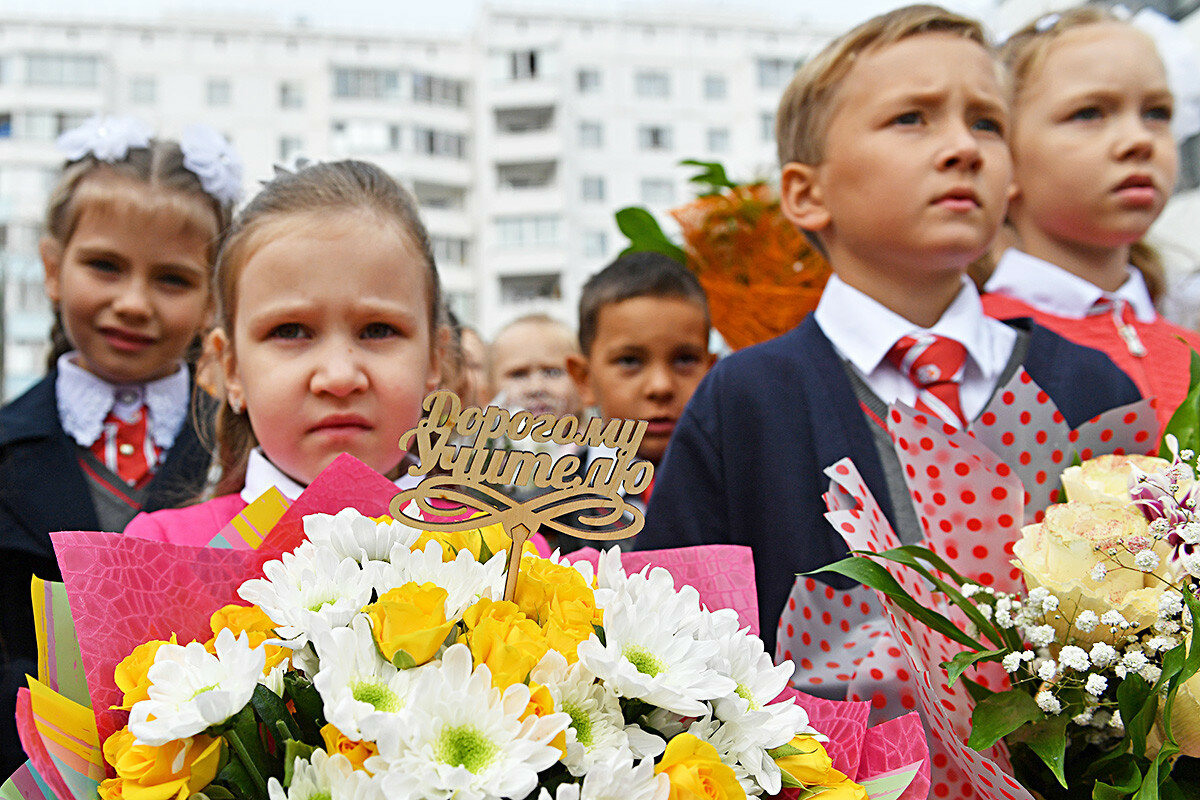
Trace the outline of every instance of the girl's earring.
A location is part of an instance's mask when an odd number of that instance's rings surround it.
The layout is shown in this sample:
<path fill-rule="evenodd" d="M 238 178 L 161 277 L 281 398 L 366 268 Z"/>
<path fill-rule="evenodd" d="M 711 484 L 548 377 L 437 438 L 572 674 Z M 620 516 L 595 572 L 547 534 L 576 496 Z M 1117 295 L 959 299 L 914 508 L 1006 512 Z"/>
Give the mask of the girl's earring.
<path fill-rule="evenodd" d="M 238 396 L 230 396 L 228 401 L 231 409 L 235 415 L 239 415 L 243 412 L 242 399 Z"/>

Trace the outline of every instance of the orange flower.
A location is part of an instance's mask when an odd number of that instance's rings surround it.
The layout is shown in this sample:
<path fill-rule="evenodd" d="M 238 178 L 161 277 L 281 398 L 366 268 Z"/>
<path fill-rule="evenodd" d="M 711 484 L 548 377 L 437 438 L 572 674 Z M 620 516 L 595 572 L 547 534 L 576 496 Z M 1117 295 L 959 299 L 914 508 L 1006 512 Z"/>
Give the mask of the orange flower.
<path fill-rule="evenodd" d="M 548 688 L 542 684 L 530 683 L 531 696 L 526 709 L 520 718 L 523 720 L 532 715 L 540 717 L 551 714 L 556 711 L 554 700 Z M 550 741 L 550 745 L 560 751 L 560 759 L 566 757 L 566 730 L 562 730 Z"/>
<path fill-rule="evenodd" d="M 329 755 L 341 754 L 349 760 L 354 769 L 372 773 L 364 767 L 365 761 L 370 757 L 378 754 L 378 749 L 373 742 L 351 740 L 343 734 L 333 725 L 328 723 L 320 729 L 326 750 Z"/>

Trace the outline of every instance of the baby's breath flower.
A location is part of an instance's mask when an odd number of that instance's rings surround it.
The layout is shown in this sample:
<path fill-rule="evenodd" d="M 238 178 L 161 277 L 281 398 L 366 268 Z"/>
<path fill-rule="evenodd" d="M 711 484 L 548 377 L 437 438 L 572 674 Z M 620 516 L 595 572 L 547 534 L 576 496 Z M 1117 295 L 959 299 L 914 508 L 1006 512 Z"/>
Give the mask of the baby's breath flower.
<path fill-rule="evenodd" d="M 1073 645 L 1069 645 L 1062 648 L 1059 655 L 1060 660 L 1064 667 L 1079 671 L 1086 671 L 1090 666 L 1090 660 L 1087 653 L 1083 648 Z"/>
<path fill-rule="evenodd" d="M 1146 646 L 1155 651 L 1159 652 L 1168 650 L 1174 647 L 1178 644 L 1178 640 L 1174 637 L 1170 636 L 1156 636 L 1151 638 L 1146 642 Z"/>
<path fill-rule="evenodd" d="M 1116 610 L 1108 610 L 1099 618 L 1102 624 L 1113 628 L 1126 626 L 1128 624 L 1124 617 Z"/>
<path fill-rule="evenodd" d="M 1093 674 L 1089 675 L 1085 684 L 1085 691 L 1089 694 L 1098 697 L 1103 694 L 1107 687 L 1107 680 L 1103 675 Z"/>
<path fill-rule="evenodd" d="M 1077 615 L 1074 621 L 1074 627 L 1084 633 L 1089 633 L 1096 627 L 1099 622 L 1099 618 L 1094 611 L 1089 609 L 1081 612 Z"/>
<path fill-rule="evenodd" d="M 1118 658 L 1118 652 L 1110 645 L 1103 642 L 1097 642 L 1093 644 L 1090 653 L 1090 659 L 1093 665 L 1097 668 L 1103 669 L 1114 663 Z"/>
<path fill-rule="evenodd" d="M 1148 665 L 1148 660 L 1144 653 L 1138 650 L 1130 650 L 1125 653 L 1120 664 L 1130 672 L 1138 673 Z"/>
<path fill-rule="evenodd" d="M 1055 640 L 1055 631 L 1053 627 L 1049 625 L 1040 625 L 1029 628 L 1026 632 L 1027 640 L 1036 647 L 1045 647 Z"/>
<path fill-rule="evenodd" d="M 1076 725 L 1084 726 L 1088 725 L 1091 721 L 1095 712 L 1094 708 L 1089 707 L 1072 718 Z"/>
<path fill-rule="evenodd" d="M 1041 605 L 1043 613 L 1049 613 L 1058 609 L 1060 602 L 1058 597 L 1054 595 L 1049 595 L 1041 601 Z"/>
<path fill-rule="evenodd" d="M 1156 683 L 1161 676 L 1162 672 L 1161 668 L 1151 664 L 1142 668 L 1142 669 L 1139 673 L 1142 678 L 1151 684 Z"/>
<path fill-rule="evenodd" d="M 1017 652 L 1010 652 L 1002 659 L 1002 665 L 1005 671 L 1009 673 L 1016 672 L 1020 667 L 1022 663 L 1022 654 Z"/>
<path fill-rule="evenodd" d="M 982 587 L 977 584 L 971 583 L 966 583 L 961 587 L 960 591 L 963 596 L 967 598 L 970 598 L 977 594 L 981 591 Z"/>
<path fill-rule="evenodd" d="M 1013 616 L 1009 611 L 997 609 L 994 614 L 994 621 L 997 626 L 1003 629 L 1010 629 L 1014 627 L 1015 623 Z"/>
<path fill-rule="evenodd" d="M 1041 606 L 1044 601 L 1050 596 L 1049 590 L 1043 587 L 1037 587 L 1029 592 L 1028 599 L 1029 604 L 1035 606 Z"/>
<path fill-rule="evenodd" d="M 1044 681 L 1052 681 L 1057 674 L 1058 668 L 1055 660 L 1045 660 L 1038 668 L 1037 673 L 1039 678 Z"/>
<path fill-rule="evenodd" d="M 1109 727 L 1120 730 L 1124 730 L 1124 725 L 1119 710 L 1113 712 L 1111 718 L 1108 723 Z"/>
<path fill-rule="evenodd" d="M 1060 713 L 1062 709 L 1061 704 L 1057 698 L 1048 690 L 1041 690 L 1035 697 L 1035 702 L 1045 713 L 1053 715 Z"/>
<path fill-rule="evenodd" d="M 1182 595 L 1174 591 L 1165 591 L 1159 596 L 1158 607 L 1158 612 L 1160 617 L 1164 618 L 1173 617 L 1181 613 L 1183 606 Z"/>
<path fill-rule="evenodd" d="M 1151 549 L 1145 549 L 1137 553 L 1134 559 L 1134 563 L 1137 568 L 1145 572 L 1151 572 L 1159 566 L 1160 560 L 1158 555 Z"/>
<path fill-rule="evenodd" d="M 1108 570 L 1104 563 L 1100 562 L 1097 562 L 1091 572 L 1091 577 L 1094 582 L 1102 582 L 1107 575 Z"/>

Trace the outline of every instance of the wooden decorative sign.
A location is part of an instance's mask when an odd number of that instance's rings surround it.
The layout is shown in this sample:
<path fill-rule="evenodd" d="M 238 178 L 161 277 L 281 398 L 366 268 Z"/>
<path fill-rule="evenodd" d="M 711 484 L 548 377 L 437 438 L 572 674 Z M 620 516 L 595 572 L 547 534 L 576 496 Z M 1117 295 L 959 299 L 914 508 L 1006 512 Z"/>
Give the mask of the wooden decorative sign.
<path fill-rule="evenodd" d="M 390 503 L 391 516 L 405 525 L 424 530 L 458 532 L 500 523 L 513 540 L 508 555 L 505 599 L 514 599 L 522 548 L 533 532 L 542 529 L 602 542 L 634 536 L 644 525 L 643 513 L 624 499 L 643 492 L 653 480 L 653 464 L 635 457 L 647 426 L 646 421 L 590 419 L 584 424 L 574 415 L 533 414 L 525 411 L 512 412 L 496 406 L 463 408 L 457 395 L 445 390 L 429 394 L 422 405 L 426 415 L 399 440 L 402 451 L 415 447 L 418 464 L 409 468 L 410 476 L 426 476 L 417 487 L 399 493 Z M 493 446 L 497 440 L 611 448 L 616 455 L 592 459 L 584 471 L 580 456 L 569 452 L 554 458 L 548 453 Z M 545 492 L 523 502 L 514 501 L 492 487 L 506 484 L 531 485 Z M 439 522 L 406 513 L 414 507 L 424 515 L 455 519 Z"/>

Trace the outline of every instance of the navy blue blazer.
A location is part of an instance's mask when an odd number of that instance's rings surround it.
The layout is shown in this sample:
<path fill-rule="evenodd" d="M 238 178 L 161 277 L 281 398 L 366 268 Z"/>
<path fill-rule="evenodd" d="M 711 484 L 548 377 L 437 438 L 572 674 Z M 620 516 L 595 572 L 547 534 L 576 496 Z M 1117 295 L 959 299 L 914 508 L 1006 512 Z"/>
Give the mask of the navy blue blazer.
<path fill-rule="evenodd" d="M 741 350 L 720 361 L 699 385 L 678 424 L 658 473 L 637 550 L 719 543 L 749 545 L 754 551 L 761 631 L 768 653 L 774 652 L 778 621 L 797 574 L 820 568 L 847 555 L 843 539 L 823 517 L 826 509 L 822 496 L 830 483 L 821 470 L 844 457 L 850 456 L 893 526 L 893 506 L 869 425 L 837 353 L 811 314 L 797 328 L 775 339 Z M 1050 396 L 1072 428 L 1108 409 L 1141 399 L 1135 384 L 1101 352 L 1075 344 L 1027 319 L 1005 321 L 1030 335 L 1024 368 Z M 854 583 L 840 576 L 823 575 L 819 578 L 841 589 Z"/>
<path fill-rule="evenodd" d="M 62 580 L 48 533 L 63 530 L 96 530 L 100 525 L 87 482 L 78 461 L 77 445 L 63 430 L 58 417 L 55 387 L 57 371 L 52 372 L 0 411 L 0 564 L 0 597 L 4 598 L 0 622 L 0 775 L 8 775 L 25 761 L 12 723 L 16 689 L 25 684 L 24 673 L 36 674 L 36 649 L 29 582 L 34 574 L 46 580 Z M 142 510 L 151 511 L 180 505 L 199 494 L 207 475 L 210 455 L 199 439 L 190 414 L 166 458 L 147 487 L 148 495 Z M 203 402 L 200 411 L 210 413 L 213 403 Z"/>

